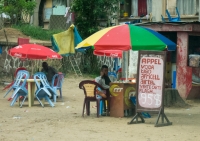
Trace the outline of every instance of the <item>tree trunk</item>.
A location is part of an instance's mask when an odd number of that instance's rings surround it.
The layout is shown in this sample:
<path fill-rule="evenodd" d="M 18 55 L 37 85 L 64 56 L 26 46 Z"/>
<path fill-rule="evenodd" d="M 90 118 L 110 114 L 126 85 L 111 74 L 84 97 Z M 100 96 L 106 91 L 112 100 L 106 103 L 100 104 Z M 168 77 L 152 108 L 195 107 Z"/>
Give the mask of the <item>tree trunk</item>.
<path fill-rule="evenodd" d="M 36 0 L 36 4 L 37 2 L 35 9 L 34 8 L 33 20 L 33 24 L 34 26 L 38 26 L 39 24 L 39 20 L 38 15 L 39 11 L 39 7 L 41 0 Z"/>

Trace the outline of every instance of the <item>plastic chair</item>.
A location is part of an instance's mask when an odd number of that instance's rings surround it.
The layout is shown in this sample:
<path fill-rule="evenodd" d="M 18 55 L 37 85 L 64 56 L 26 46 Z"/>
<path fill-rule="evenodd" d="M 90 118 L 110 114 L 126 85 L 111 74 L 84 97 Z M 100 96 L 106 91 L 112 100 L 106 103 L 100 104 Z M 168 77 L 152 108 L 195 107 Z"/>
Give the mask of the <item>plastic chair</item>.
<path fill-rule="evenodd" d="M 117 74 L 114 72 L 108 72 L 108 76 L 115 76 L 113 77 L 117 78 Z"/>
<path fill-rule="evenodd" d="M 83 106 L 83 110 L 82 115 L 84 118 L 84 111 L 86 106 L 86 111 L 87 115 L 90 115 L 90 102 L 95 101 L 96 101 L 97 109 L 97 117 L 99 117 L 100 111 L 100 101 L 103 100 L 107 100 L 105 99 L 100 99 L 96 97 L 96 90 L 98 87 L 102 90 L 107 90 L 105 89 L 101 86 L 101 85 L 97 83 L 92 80 L 83 80 L 85 81 L 81 81 L 79 84 L 79 88 L 82 89 L 83 89 L 85 96 Z"/>
<path fill-rule="evenodd" d="M 168 10 L 166 8 L 166 11 L 168 18 L 170 22 L 174 22 L 181 21 L 179 12 L 177 6 L 176 9 L 177 17 L 172 18 Z"/>
<path fill-rule="evenodd" d="M 166 22 L 163 16 L 161 14 L 161 18 L 163 22 Z"/>
<path fill-rule="evenodd" d="M 24 68 L 19 68 L 15 71 L 14 76 L 15 80 L 12 81 L 11 84 L 10 84 L 3 88 L 5 89 L 2 90 L 8 89 L 8 90 L 4 96 L 4 98 L 11 92 L 9 91 L 16 89 L 18 86 L 14 83 L 16 83 L 16 79 L 18 79 L 16 77 L 18 72 L 21 70 L 27 70 Z M 7 100 L 11 99 L 13 98 L 10 98 Z M 20 83 L 21 83 L 21 82 L 20 81 Z"/>
<path fill-rule="evenodd" d="M 16 76 L 18 72 L 18 71 L 22 70 L 26 70 L 26 68 L 22 67 L 19 68 L 18 67 L 14 73 L 14 78 L 16 78 Z M 3 88 L 3 90 L 9 89 L 14 83 L 14 81 L 11 82 L 11 83 Z"/>
<path fill-rule="evenodd" d="M 57 92 L 58 89 L 60 93 L 60 97 L 62 100 L 62 86 L 64 79 L 64 74 L 63 73 L 59 73 L 57 74 L 56 74 L 53 76 L 52 83 L 51 85 L 53 89 L 56 94 L 55 96 L 54 94 L 54 102 L 56 102 Z"/>
<path fill-rule="evenodd" d="M 103 114 L 104 104 L 105 101 L 103 100 L 101 96 L 97 95 L 95 96 L 98 98 L 100 98 L 100 103 L 99 107 L 100 105 L 99 110 L 99 115 L 102 115 Z M 102 90 L 98 87 L 97 89 L 100 91 Z"/>
<path fill-rule="evenodd" d="M 54 106 L 54 105 L 50 99 L 49 97 L 50 97 L 55 94 L 53 89 L 49 84 L 45 74 L 42 72 L 37 72 L 39 73 L 35 73 L 33 77 L 34 77 L 34 80 L 36 84 L 37 89 L 35 93 L 35 95 L 37 99 L 41 105 L 43 107 L 44 107 L 43 103 L 39 100 L 44 98 L 53 108 Z M 40 83 L 36 80 L 39 79 L 40 81 Z"/>
<path fill-rule="evenodd" d="M 16 78 L 16 76 L 18 72 L 18 71 L 23 70 L 28 70 L 26 68 L 22 67 L 19 68 L 18 67 L 14 73 L 14 78 Z M 13 80 L 9 85 L 5 86 L 3 90 L 9 89 L 10 87 L 13 87 L 11 86 L 15 83 L 14 82 Z M 8 97 L 8 101 L 12 100 L 11 96 L 9 99 Z M 28 85 L 26 83 L 26 87 L 28 90 Z M 20 99 L 23 99 L 22 95 L 21 97 L 20 95 Z M 11 92 L 9 90 L 7 91 Z M 13 88 L 11 88 L 11 89 L 12 89 Z"/>
<path fill-rule="evenodd" d="M 28 94 L 28 92 L 26 86 L 26 82 L 29 77 L 29 72 L 24 70 L 19 70 L 21 71 L 18 71 L 15 81 L 11 88 L 9 90 L 4 96 L 5 97 L 10 91 L 10 90 L 14 89 L 14 91 L 11 97 L 13 99 L 10 105 L 11 106 L 13 106 L 17 99 L 21 96 L 23 96 L 24 97 L 22 102 L 21 103 L 20 107 L 22 107 L 23 104 Z M 23 83 L 22 81 L 23 78 Z"/>
<path fill-rule="evenodd" d="M 108 72 L 108 75 L 112 83 L 113 82 L 117 80 L 117 74 L 114 72 Z"/>
<path fill-rule="evenodd" d="M 18 45 L 29 44 L 30 42 L 29 43 L 29 38 L 18 38 Z"/>

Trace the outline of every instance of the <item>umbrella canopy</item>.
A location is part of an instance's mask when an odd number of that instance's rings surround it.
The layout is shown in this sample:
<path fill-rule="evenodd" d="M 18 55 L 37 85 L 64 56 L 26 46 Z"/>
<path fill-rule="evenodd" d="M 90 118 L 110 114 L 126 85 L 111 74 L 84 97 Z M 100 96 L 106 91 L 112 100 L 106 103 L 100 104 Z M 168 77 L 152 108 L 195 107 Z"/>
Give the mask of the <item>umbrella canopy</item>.
<path fill-rule="evenodd" d="M 124 25 L 120 25 L 106 28 L 99 31 L 90 36 L 77 45 L 76 49 L 81 48 L 85 48 L 91 46 L 96 50 L 121 50 L 126 51 L 131 49 L 134 50 L 163 50 L 167 48 L 167 49 L 171 51 L 176 49 L 176 44 L 164 36 L 153 30 L 146 28 L 129 24 L 130 25 L 125 24 Z"/>
<path fill-rule="evenodd" d="M 9 55 L 15 57 L 23 59 L 62 59 L 62 56 L 57 53 L 51 49 L 37 44 L 22 44 L 24 45 L 19 45 L 13 48 L 8 51 Z"/>
<path fill-rule="evenodd" d="M 122 58 L 122 51 L 120 50 L 94 50 L 93 54 L 99 56 L 104 56 L 116 58 Z"/>

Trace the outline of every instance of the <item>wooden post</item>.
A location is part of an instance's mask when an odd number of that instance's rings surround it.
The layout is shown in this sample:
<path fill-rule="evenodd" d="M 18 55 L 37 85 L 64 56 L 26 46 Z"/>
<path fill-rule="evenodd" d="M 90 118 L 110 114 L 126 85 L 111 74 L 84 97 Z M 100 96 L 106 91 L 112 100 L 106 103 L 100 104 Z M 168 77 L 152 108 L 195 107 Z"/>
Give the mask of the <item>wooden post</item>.
<path fill-rule="evenodd" d="M 129 73 L 128 72 L 128 51 L 123 51 L 122 62 L 123 62 L 122 65 L 122 78 L 126 78 L 126 73 Z M 128 75 L 129 74 L 127 74 L 127 75 Z"/>

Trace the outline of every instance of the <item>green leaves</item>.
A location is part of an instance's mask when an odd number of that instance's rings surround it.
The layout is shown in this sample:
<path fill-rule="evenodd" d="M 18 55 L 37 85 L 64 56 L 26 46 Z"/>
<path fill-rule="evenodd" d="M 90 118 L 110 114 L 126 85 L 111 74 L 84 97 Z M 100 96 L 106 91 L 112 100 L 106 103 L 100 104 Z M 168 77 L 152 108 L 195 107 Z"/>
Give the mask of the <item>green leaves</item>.
<path fill-rule="evenodd" d="M 106 18 L 113 18 L 117 17 L 112 15 L 117 12 L 118 12 L 119 8 L 118 6 L 120 1 L 121 0 L 73 0 L 71 7 L 71 9 L 75 14 L 75 24 L 77 27 L 82 38 L 86 38 L 97 31 L 98 31 L 99 21 L 99 19 Z M 110 19 L 105 19 L 108 21 L 110 21 Z M 108 16 L 109 15 L 111 16 Z"/>
<path fill-rule="evenodd" d="M 99 19 L 104 20 L 106 20 L 108 24 L 111 20 L 111 18 L 116 18 L 116 15 L 113 13 L 117 13 L 119 9 L 118 5 L 119 5 L 120 0 L 73 0 L 71 7 L 71 9 L 75 14 L 75 24 L 80 34 L 83 39 L 88 37 L 92 34 L 99 30 L 99 23 L 100 23 Z M 89 49 L 91 50 L 87 50 L 86 54 L 84 54 L 84 71 L 85 69 L 87 73 L 94 73 L 98 72 L 97 74 L 99 73 L 99 69 L 97 60 L 96 56 L 93 55 L 93 49 Z"/>
<path fill-rule="evenodd" d="M 58 33 L 63 32 L 63 30 L 47 30 L 43 29 L 40 27 L 32 26 L 29 24 L 22 24 L 13 26 L 15 28 L 19 30 L 23 33 L 28 36 L 32 36 L 30 37 L 41 40 L 50 40 L 50 39 L 53 34 L 57 34 Z"/>
<path fill-rule="evenodd" d="M 22 16 L 23 13 L 25 16 L 30 15 L 32 15 L 34 10 L 36 6 L 36 2 L 34 1 L 18 0 L 1 0 L 0 2 L 1 4 L 5 4 L 5 6 L 0 6 L 0 11 L 5 13 L 11 17 L 11 20 L 14 24 L 20 22 L 21 19 L 23 19 Z"/>

